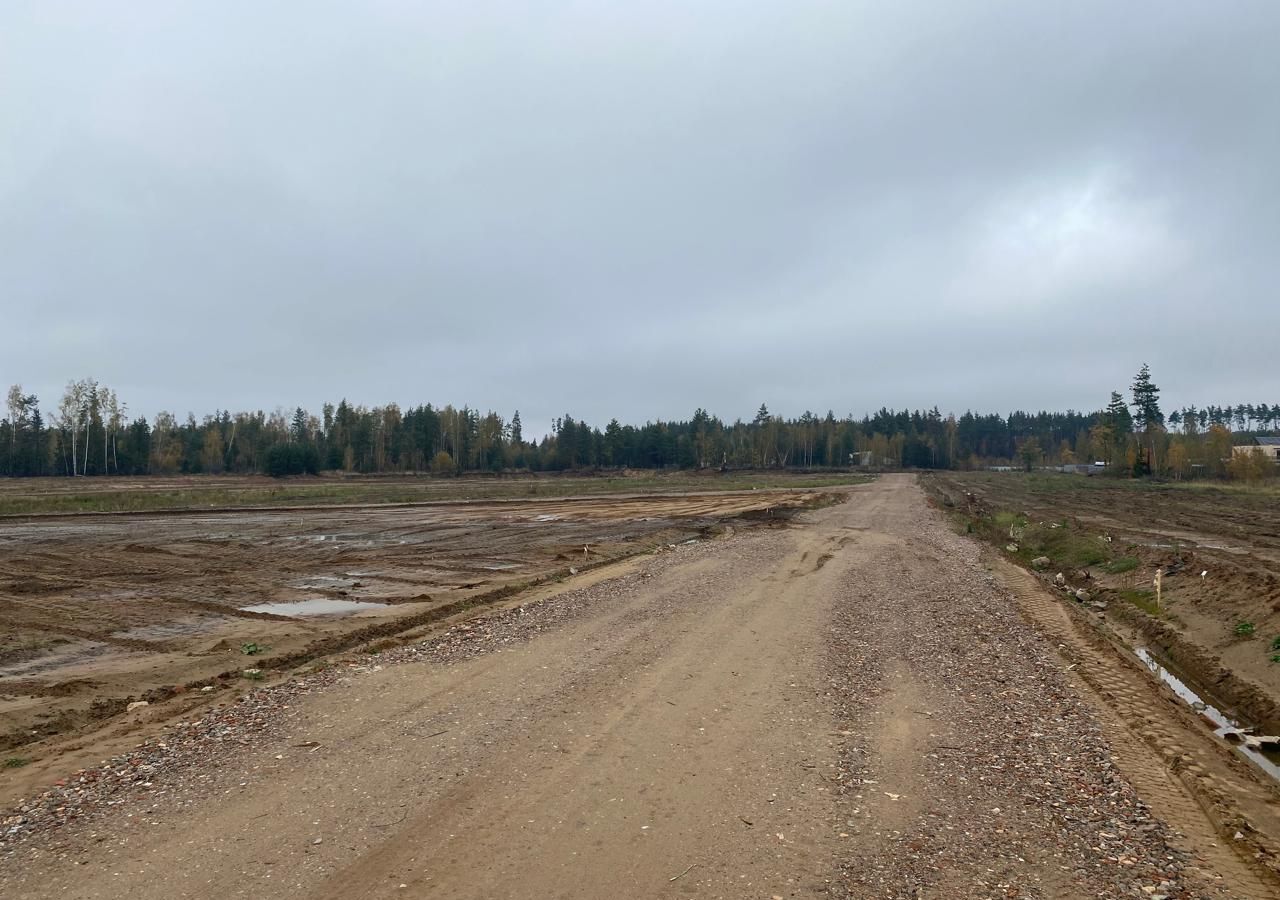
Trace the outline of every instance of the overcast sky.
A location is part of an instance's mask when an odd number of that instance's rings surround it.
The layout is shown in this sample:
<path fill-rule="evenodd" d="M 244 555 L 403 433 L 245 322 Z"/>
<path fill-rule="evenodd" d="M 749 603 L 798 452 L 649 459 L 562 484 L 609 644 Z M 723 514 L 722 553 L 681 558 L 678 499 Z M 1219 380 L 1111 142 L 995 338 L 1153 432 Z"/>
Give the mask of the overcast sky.
<path fill-rule="evenodd" d="M 944 411 L 1100 407 L 1146 360 L 1169 402 L 1280 402 L 1280 301 L 1276 296 L 1280 234 L 1280 3 L 1073 3 L 713 3 L 147 2 L 9 2 L 0 11 L 0 381 L 21 382 L 52 410 L 67 379 L 90 375 L 115 387 L 134 413 L 318 407 L 324 401 L 466 404 L 522 417 L 537 430 L 565 411 L 596 424 L 688 416 L 700 405 L 729 420 L 751 417 L 762 401 L 781 414 L 938 405 Z"/>

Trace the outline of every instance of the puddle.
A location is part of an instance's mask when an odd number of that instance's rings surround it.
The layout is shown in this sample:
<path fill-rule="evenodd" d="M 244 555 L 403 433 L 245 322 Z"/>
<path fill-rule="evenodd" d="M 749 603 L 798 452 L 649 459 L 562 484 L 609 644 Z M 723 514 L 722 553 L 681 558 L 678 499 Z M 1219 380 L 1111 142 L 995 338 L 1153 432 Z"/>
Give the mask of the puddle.
<path fill-rule="evenodd" d="M 108 644 L 91 641 L 78 641 L 61 647 L 48 649 L 29 659 L 17 661 L 0 667 L 0 678 L 31 677 L 55 670 L 91 661 L 108 653 L 112 648 Z"/>
<path fill-rule="evenodd" d="M 113 637 L 128 639 L 150 641 L 165 641 L 195 635 L 210 630 L 227 619 L 220 616 L 205 616 L 166 623 L 158 623 L 112 632 Z"/>
<path fill-rule="evenodd" d="M 1234 555 L 1244 555 L 1250 552 L 1248 548 L 1206 541 L 1202 542 L 1191 540 L 1179 543 L 1147 542 L 1134 542 L 1141 546 L 1163 550 L 1177 550 L 1181 548 L 1193 547 L 1224 552 Z"/>
<path fill-rule="evenodd" d="M 328 598 L 315 598 L 301 601 L 285 602 L 271 602 L 242 607 L 246 611 L 292 617 L 308 617 L 315 616 L 348 615 L 367 609 L 384 608 L 389 604 Z"/>
<path fill-rule="evenodd" d="M 409 540 L 398 537 L 389 537 L 381 533 L 333 533 L 331 534 L 305 535 L 290 535 L 285 539 L 293 541 L 302 541 L 319 543 L 351 545 L 358 547 L 366 547 L 409 544 Z"/>
<path fill-rule="evenodd" d="M 291 583 L 292 587 L 307 589 L 325 590 L 330 589 L 349 589 L 354 587 L 356 579 L 349 577 L 341 577 L 318 575 L 298 579 Z"/>
<path fill-rule="evenodd" d="M 1199 545 L 1202 548 L 1223 551 L 1235 555 L 1243 555 L 1250 552 L 1248 548 L 1234 546 L 1222 544 L 1210 543 L 1203 543 Z"/>
<path fill-rule="evenodd" d="M 1204 701 L 1198 693 L 1170 671 L 1145 648 L 1138 647 L 1133 651 L 1149 670 L 1172 689 L 1176 695 L 1190 706 L 1201 716 L 1212 724 L 1218 737 L 1222 737 L 1228 732 L 1245 727 L 1242 723 Z M 1272 753 L 1264 753 L 1248 747 L 1233 745 L 1234 749 L 1275 779 L 1280 782 L 1280 756 Z"/>

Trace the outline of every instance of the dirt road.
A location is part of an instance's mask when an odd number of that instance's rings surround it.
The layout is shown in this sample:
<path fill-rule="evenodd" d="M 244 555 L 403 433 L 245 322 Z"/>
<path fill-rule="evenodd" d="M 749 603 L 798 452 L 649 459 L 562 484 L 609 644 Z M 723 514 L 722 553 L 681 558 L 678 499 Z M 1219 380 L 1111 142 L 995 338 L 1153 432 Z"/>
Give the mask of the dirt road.
<path fill-rule="evenodd" d="M 1153 750 L 1126 737 L 1050 644 L 1020 617 L 1018 602 L 981 566 L 978 546 L 950 532 L 907 475 L 851 489 L 848 503 L 803 515 L 804 525 L 685 546 L 627 567 L 618 577 L 496 614 L 356 667 L 321 689 L 291 696 L 260 732 L 213 731 L 196 764 L 177 757 L 70 825 L 44 832 L 18 823 L 0 857 L 0 895 L 7 897 L 562 897 L 926 897 L 1274 896 L 1273 889 L 1216 837 Z"/>

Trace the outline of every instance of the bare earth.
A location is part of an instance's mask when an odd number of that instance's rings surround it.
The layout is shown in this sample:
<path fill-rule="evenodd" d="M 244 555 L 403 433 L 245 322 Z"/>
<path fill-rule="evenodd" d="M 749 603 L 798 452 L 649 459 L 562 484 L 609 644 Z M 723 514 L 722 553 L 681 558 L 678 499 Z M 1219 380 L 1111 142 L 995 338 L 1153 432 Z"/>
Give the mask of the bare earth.
<path fill-rule="evenodd" d="M 1269 733 L 1280 728 L 1280 710 L 1273 702 L 1280 694 L 1280 666 L 1272 661 L 1271 641 L 1280 635 L 1280 494 L 1272 487 L 1221 486 L 1209 483 L 1159 485 L 1108 478 L 1059 475 L 1023 477 L 1022 473 L 965 472 L 931 476 L 930 481 L 960 509 L 973 505 L 1024 514 L 1031 522 L 1071 523 L 1080 535 L 1107 537 L 1110 550 L 1137 563 L 1132 570 L 1110 575 L 1104 566 L 1093 566 L 1088 589 L 1131 590 L 1145 598 L 1145 609 L 1155 613 L 1152 580 L 1156 568 L 1163 569 L 1163 605 L 1155 619 L 1137 623 L 1147 632 L 1143 640 L 1213 690 L 1217 703 L 1234 707 Z M 1109 618 L 1142 619 L 1125 601 L 1113 604 Z M 1234 628 L 1243 621 L 1257 628 L 1253 638 L 1242 638 Z M 1223 684 L 1220 668 L 1228 669 L 1241 684 Z M 1247 685 L 1252 685 L 1265 699 L 1252 703 Z"/>
<path fill-rule="evenodd" d="M 236 689 L 242 668 L 282 669 L 450 614 L 459 607 L 485 604 L 528 585 L 664 544 L 705 536 L 744 516 L 762 516 L 813 500 L 815 492 L 771 490 L 330 506 L 321 508 L 180 510 L 162 513 L 0 517 L 0 752 L 39 760 L 26 774 L 64 763 L 65 737 L 98 730 L 107 721 L 128 736 L 128 723 L 117 721 L 133 700 L 197 706 Z M 295 617 L 319 605 L 343 614 Z M 240 650 L 245 643 L 263 648 L 250 660 Z M 11 796 L 0 783 L 0 803 Z M 212 696 L 198 689 L 215 684 Z"/>
<path fill-rule="evenodd" d="M 1276 836 L 1275 791 L 1166 698 L 1154 682 L 1079 627 L 1033 583 L 986 569 L 978 546 L 951 532 L 908 476 L 888 476 L 849 491 L 848 503 L 801 515 L 799 527 L 748 532 L 623 564 L 613 571 L 437 632 L 427 640 L 250 696 L 208 719 L 172 727 L 162 742 L 112 764 L 116 788 L 64 825 L 53 801 L 28 803 L 0 827 L 0 897 L 435 897 L 1248 897 L 1280 897 L 1253 835 Z"/>

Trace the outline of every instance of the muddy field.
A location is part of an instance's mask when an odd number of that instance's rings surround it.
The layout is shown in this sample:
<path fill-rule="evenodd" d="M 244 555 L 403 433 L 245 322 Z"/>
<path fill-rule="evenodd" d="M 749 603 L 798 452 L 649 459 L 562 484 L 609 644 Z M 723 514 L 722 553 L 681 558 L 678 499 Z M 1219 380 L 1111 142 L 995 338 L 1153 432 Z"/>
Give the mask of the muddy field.
<path fill-rule="evenodd" d="M 1280 493 L 1273 488 L 1175 484 L 1157 485 L 1069 475 L 1025 475 L 1021 473 L 952 473 L 925 479 L 938 500 L 968 520 L 969 526 L 1023 566 L 1042 554 L 1053 561 L 1041 575 L 1050 580 L 1063 571 L 1068 588 L 1085 590 L 1094 603 L 1106 604 L 1105 617 L 1128 626 L 1137 640 L 1152 645 L 1168 663 L 1185 672 L 1216 699 L 1270 730 L 1280 723 L 1280 548 Z M 1153 581 L 1157 568 L 1162 571 L 1161 604 L 1157 607 Z"/>
<path fill-rule="evenodd" d="M 815 501 L 817 493 L 805 490 L 762 490 L 545 499 L 463 501 L 305 508 L 10 517 L 0 520 L 0 746 L 11 760 L 42 756 L 41 740 L 92 729 L 123 714 L 131 702 L 173 700 L 175 706 L 196 705 L 251 686 L 257 668 L 263 675 L 395 634 L 551 579 L 565 578 L 630 554 L 708 538 L 729 528 L 765 523 Z M 188 487 L 142 482 L 136 490 L 171 492 Z"/>
<path fill-rule="evenodd" d="M 0 516 L 97 512 L 139 512 L 255 508 L 314 507 L 333 505 L 412 503 L 469 500 L 532 499 L 609 495 L 829 487 L 860 483 L 866 476 L 836 472 L 804 474 L 766 470 L 737 470 L 723 473 L 708 469 L 696 471 L 625 470 L 581 473 L 512 473 L 442 477 L 411 473 L 372 475 L 329 473 L 320 476 L 277 479 L 261 476 L 154 476 L 119 478 L 42 478 L 0 479 Z"/>
<path fill-rule="evenodd" d="M 740 529 L 539 588 L 376 654 L 344 654 L 336 664 L 270 684 L 180 721 L 159 722 L 149 738 L 77 770 L 62 766 L 0 811 L 0 895 L 29 898 L 220 898 L 249 892 L 300 898 L 700 897 L 767 898 L 1280 898 L 1280 800 L 1274 783 L 1218 740 L 1136 660 L 1102 638 L 1086 613 L 962 534 L 927 504 L 912 475 L 888 475 L 843 492 L 846 501 L 796 515 L 785 527 Z"/>

